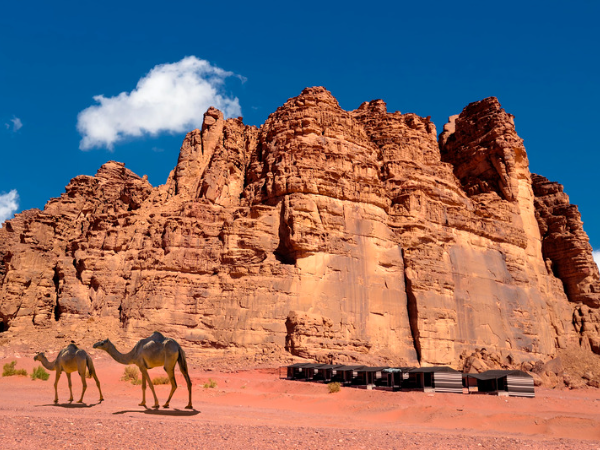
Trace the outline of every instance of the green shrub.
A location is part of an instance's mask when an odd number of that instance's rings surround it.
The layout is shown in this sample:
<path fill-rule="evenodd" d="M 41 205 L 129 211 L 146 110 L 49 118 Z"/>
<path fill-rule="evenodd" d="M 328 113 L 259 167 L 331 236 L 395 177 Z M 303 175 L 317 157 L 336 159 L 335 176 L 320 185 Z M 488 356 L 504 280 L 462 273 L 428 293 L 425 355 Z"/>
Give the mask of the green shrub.
<path fill-rule="evenodd" d="M 335 393 L 339 392 L 341 388 L 341 384 L 338 382 L 332 382 L 327 384 L 329 392 L 330 393 Z"/>
<path fill-rule="evenodd" d="M 10 363 L 8 363 L 3 366 L 3 372 L 2 377 L 8 376 L 12 376 L 17 375 L 22 376 L 26 376 L 28 375 L 26 370 L 24 369 L 19 369 L 15 370 L 16 362 L 17 361 L 13 361 Z"/>
<path fill-rule="evenodd" d="M 36 379 L 40 379 L 45 381 L 49 379 L 50 375 L 42 366 L 39 366 L 34 368 L 31 374 L 31 379 L 34 380 Z"/>
<path fill-rule="evenodd" d="M 217 387 L 217 385 L 216 381 L 211 378 L 209 378 L 208 382 L 203 385 L 204 388 L 213 388 Z"/>
<path fill-rule="evenodd" d="M 154 385 L 165 385 L 170 383 L 170 381 L 168 377 L 160 376 L 152 379 L 153 386 Z"/>

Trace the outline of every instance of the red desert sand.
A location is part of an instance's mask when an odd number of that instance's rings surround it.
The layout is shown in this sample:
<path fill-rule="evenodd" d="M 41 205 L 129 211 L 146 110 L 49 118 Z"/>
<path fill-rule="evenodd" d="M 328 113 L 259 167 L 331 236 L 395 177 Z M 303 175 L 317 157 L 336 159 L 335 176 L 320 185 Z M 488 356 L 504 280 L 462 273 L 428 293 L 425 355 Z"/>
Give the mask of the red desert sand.
<path fill-rule="evenodd" d="M 518 449 L 600 449 L 600 389 L 556 390 L 537 388 L 535 399 L 483 395 L 431 394 L 419 392 L 390 392 L 345 388 L 332 395 L 325 384 L 279 379 L 278 369 L 255 369 L 234 372 L 207 370 L 198 361 L 188 361 L 193 385 L 193 411 L 185 410 L 187 392 L 181 373 L 176 369 L 178 388 L 168 409 L 147 409 L 137 405 L 141 400 L 141 387 L 120 380 L 125 368 L 107 356 L 95 354 L 93 358 L 106 401 L 99 403 L 96 385 L 89 379 L 83 405 L 68 402 L 67 377 L 63 374 L 58 386 L 59 404 L 53 405 L 53 373 L 48 381 L 32 380 L 26 376 L 0 377 L 0 446 L 4 449 L 52 448 L 135 449 L 199 448 L 314 449 L 407 449 L 418 448 L 455 449 Z M 38 365 L 29 354 L 17 353 L 12 357 L 0 359 L 2 365 L 16 359 L 18 368 L 30 370 Z M 156 388 L 160 403 L 164 403 L 169 393 L 169 386 L 159 384 Z M 72 377 L 75 398 L 82 392 L 79 377 Z M 162 369 L 157 368 L 150 371 L 152 377 L 165 375 Z M 204 387 L 210 378 L 217 383 L 214 388 Z"/>

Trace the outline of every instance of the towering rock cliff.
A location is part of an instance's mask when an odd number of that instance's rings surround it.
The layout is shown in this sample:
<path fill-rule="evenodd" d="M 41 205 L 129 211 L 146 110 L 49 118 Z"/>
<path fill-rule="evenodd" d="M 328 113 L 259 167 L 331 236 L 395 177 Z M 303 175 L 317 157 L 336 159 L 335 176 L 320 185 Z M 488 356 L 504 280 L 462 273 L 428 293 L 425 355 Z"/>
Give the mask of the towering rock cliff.
<path fill-rule="evenodd" d="M 399 364 L 462 364 L 460 359 L 483 347 L 513 362 L 552 358 L 560 348 L 580 347 L 600 354 L 600 278 L 576 207 L 569 204 L 561 186 L 529 173 L 526 151 L 515 130 L 513 119 L 493 97 L 468 105 L 459 116 L 453 116 L 438 139 L 433 122 L 413 114 L 389 113 L 381 99 L 364 103 L 355 111 L 343 111 L 328 90 L 310 87 L 275 111 L 260 128 L 244 125 L 241 119 L 226 119 L 213 107 L 205 114 L 203 127 L 186 135 L 176 166 L 165 185 L 155 188 L 117 162 L 107 162 L 95 176 L 76 176 L 60 198 L 50 200 L 43 211 L 29 210 L 6 222 L 0 233 L 0 331 L 13 335 L 29 330 L 69 329 L 73 333 L 114 329 L 138 337 L 157 329 L 178 337 L 190 348 L 232 348 L 250 352 L 282 350 L 323 361 L 383 361 Z"/>

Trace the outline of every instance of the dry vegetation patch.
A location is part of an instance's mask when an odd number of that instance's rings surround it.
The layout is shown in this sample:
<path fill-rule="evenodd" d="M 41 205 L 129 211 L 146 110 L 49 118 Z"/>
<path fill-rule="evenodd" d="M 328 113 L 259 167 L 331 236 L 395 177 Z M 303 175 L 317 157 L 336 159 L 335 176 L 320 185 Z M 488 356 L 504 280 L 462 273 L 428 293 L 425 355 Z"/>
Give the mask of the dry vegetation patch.
<path fill-rule="evenodd" d="M 341 388 L 341 384 L 338 382 L 332 382 L 327 384 L 329 393 L 335 393 L 339 392 Z"/>
<path fill-rule="evenodd" d="M 32 370 L 31 377 L 32 380 L 39 379 L 44 380 L 44 381 L 48 380 L 50 376 L 48 372 L 41 366 L 37 366 Z"/>
<path fill-rule="evenodd" d="M 142 383 L 139 370 L 136 366 L 127 366 L 121 378 L 121 381 L 129 381 L 135 385 L 141 385 Z M 164 376 L 159 376 L 152 378 L 152 385 L 165 385 L 170 383 L 169 378 Z"/>
<path fill-rule="evenodd" d="M 142 382 L 140 378 L 139 377 L 139 370 L 137 367 L 133 366 L 127 366 L 124 370 L 123 374 L 121 377 L 121 381 L 128 381 L 135 385 L 140 385 Z"/>
<path fill-rule="evenodd" d="M 23 369 L 15 369 L 16 363 L 16 361 L 12 361 L 12 362 L 5 364 L 4 363 L 2 376 L 4 377 L 17 375 L 18 376 L 26 376 L 28 375 L 27 370 Z"/>
<path fill-rule="evenodd" d="M 216 388 L 217 386 L 217 385 L 216 381 L 211 378 L 209 378 L 208 382 L 204 383 L 203 387 L 206 388 Z"/>

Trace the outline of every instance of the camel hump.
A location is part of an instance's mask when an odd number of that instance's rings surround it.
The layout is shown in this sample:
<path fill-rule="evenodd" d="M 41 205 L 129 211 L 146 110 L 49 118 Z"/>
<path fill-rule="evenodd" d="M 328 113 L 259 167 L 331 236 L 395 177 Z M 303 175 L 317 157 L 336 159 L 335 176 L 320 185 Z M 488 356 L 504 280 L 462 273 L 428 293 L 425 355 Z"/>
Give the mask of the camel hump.
<path fill-rule="evenodd" d="M 165 340 L 166 339 L 164 335 L 161 333 L 157 331 L 156 331 L 148 338 L 151 340 L 157 342 L 161 342 Z"/>
<path fill-rule="evenodd" d="M 77 345 L 72 341 L 67 347 L 68 350 L 73 351 L 77 351 L 78 349 Z"/>

